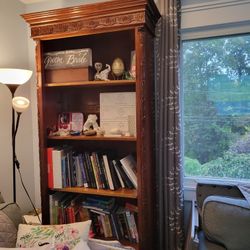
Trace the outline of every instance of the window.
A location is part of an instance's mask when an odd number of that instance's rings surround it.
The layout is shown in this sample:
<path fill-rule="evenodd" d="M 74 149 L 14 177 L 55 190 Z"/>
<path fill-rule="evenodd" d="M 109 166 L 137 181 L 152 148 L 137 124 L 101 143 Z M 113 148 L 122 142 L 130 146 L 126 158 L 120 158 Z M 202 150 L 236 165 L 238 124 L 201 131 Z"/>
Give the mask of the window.
<path fill-rule="evenodd" d="M 250 35 L 237 35 L 214 38 L 184 41 L 182 54 L 183 112 L 184 136 L 184 156 L 185 176 L 217 178 L 246 179 L 250 180 Z"/>

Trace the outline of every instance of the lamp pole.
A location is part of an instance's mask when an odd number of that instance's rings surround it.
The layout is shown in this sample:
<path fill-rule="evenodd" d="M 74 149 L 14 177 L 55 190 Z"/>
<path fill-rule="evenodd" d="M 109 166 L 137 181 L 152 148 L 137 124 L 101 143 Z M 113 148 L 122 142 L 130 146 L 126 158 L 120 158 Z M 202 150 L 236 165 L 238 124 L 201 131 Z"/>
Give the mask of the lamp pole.
<path fill-rule="evenodd" d="M 16 156 L 15 155 L 15 141 L 14 137 L 15 133 L 15 111 L 12 106 L 12 164 L 13 178 L 12 182 L 13 180 L 12 186 L 13 184 L 13 202 L 16 203 L 16 175 L 15 160 Z M 12 96 L 12 100 L 14 98 L 14 94 L 16 90 L 19 85 L 15 84 L 7 84 L 8 87 L 11 92 Z"/>

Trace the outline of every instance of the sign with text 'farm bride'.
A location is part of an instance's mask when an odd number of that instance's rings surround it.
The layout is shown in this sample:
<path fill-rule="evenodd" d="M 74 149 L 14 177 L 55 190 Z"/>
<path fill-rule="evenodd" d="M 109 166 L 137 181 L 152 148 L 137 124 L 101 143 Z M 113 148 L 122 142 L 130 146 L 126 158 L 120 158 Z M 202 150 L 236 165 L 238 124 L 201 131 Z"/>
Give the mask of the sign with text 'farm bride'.
<path fill-rule="evenodd" d="M 45 69 L 55 69 L 72 68 L 76 68 L 92 66 L 92 52 L 90 48 L 84 48 L 82 49 L 69 50 L 61 51 L 48 52 L 44 54 L 44 63 Z"/>

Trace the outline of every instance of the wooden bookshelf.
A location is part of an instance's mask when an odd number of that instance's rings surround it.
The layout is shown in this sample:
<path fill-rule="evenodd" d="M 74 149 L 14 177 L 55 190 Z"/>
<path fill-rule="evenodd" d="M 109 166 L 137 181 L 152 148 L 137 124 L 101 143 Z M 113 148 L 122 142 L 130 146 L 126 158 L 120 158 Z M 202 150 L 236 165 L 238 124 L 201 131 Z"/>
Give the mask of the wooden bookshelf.
<path fill-rule="evenodd" d="M 82 141 L 80 140 L 87 141 L 127 141 L 131 142 L 136 141 L 136 137 L 128 136 L 84 136 L 86 135 L 73 136 L 67 135 L 69 136 L 49 136 L 48 139 L 51 140 L 75 140 Z"/>
<path fill-rule="evenodd" d="M 31 30 L 31 37 L 36 41 L 36 64 L 38 108 L 40 165 L 41 193 L 42 212 L 43 224 L 48 224 L 50 220 L 50 209 L 49 202 L 51 194 L 60 194 L 65 193 L 80 194 L 84 197 L 102 197 L 114 199 L 119 206 L 123 205 L 129 200 L 139 209 L 136 218 L 136 227 L 138 228 L 139 244 L 134 244 L 126 240 L 122 241 L 123 244 L 132 246 L 137 250 L 151 250 L 155 248 L 154 240 L 156 231 L 155 218 L 155 176 L 154 141 L 154 116 L 152 111 L 154 106 L 154 34 L 155 26 L 160 16 L 159 12 L 153 0 L 114 0 L 105 2 L 77 6 L 34 13 L 28 13 L 21 16 L 29 23 Z M 137 183 L 138 189 L 119 189 L 115 191 L 91 188 L 71 187 L 56 189 L 48 188 L 48 165 L 47 148 L 62 147 L 66 144 L 80 153 L 89 152 L 107 152 L 114 153 L 120 159 L 131 153 L 135 154 L 136 161 Z M 65 112 L 82 112 L 86 121 L 87 114 L 96 114 L 99 119 L 100 111 L 100 93 L 108 93 L 110 92 L 135 92 L 136 98 L 136 137 L 80 136 L 48 136 L 47 131 L 55 128 L 58 122 L 58 114 Z M 114 80 L 112 74 L 109 75 L 109 81 L 76 81 L 67 74 L 68 70 L 62 71 L 62 76 L 67 75 L 67 81 L 63 82 L 63 76 L 61 82 L 47 82 L 44 61 L 45 53 L 49 52 L 71 50 L 84 48 L 91 48 L 93 65 L 98 62 L 112 66 L 114 59 L 118 57 L 123 60 L 126 72 L 130 71 L 131 54 L 134 50 L 136 57 L 135 65 L 136 71 L 136 80 Z M 90 77 L 82 79 L 94 79 L 90 72 L 95 72 L 94 66 L 88 73 Z"/>
<path fill-rule="evenodd" d="M 45 86 L 48 87 L 75 87 L 73 86 L 82 87 L 94 87 L 92 88 L 101 87 L 113 87 L 118 86 L 135 85 L 136 81 L 134 80 L 111 80 L 109 81 L 90 81 L 72 82 L 66 82 L 50 83 L 46 83 Z"/>
<path fill-rule="evenodd" d="M 126 189 L 121 189 L 113 191 L 111 190 L 98 189 L 79 187 L 67 187 L 69 188 L 53 189 L 53 191 L 67 192 L 74 193 L 86 194 L 93 195 L 105 196 L 114 197 L 120 197 L 124 198 L 137 199 L 137 190 L 135 189 L 130 189 L 132 190 Z"/>

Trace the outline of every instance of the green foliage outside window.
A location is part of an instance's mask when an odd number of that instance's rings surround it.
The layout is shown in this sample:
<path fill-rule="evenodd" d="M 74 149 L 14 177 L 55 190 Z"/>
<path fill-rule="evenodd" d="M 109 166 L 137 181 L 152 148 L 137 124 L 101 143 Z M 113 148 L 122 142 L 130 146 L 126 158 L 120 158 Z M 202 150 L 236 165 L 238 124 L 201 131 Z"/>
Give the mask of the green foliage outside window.
<path fill-rule="evenodd" d="M 250 179 L 250 35 L 228 37 L 207 39 L 188 41 L 183 43 L 183 71 L 182 69 L 184 95 L 183 112 L 185 163 L 185 176 L 221 177 L 247 179 Z"/>

